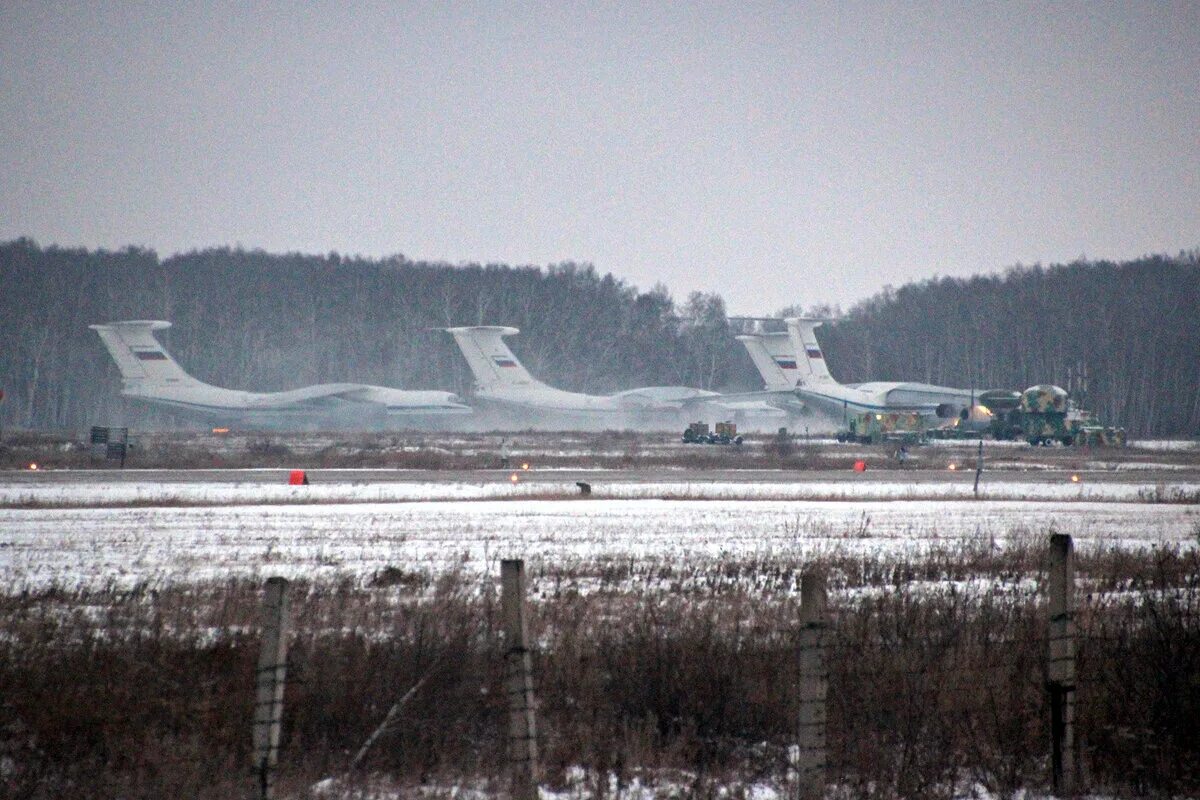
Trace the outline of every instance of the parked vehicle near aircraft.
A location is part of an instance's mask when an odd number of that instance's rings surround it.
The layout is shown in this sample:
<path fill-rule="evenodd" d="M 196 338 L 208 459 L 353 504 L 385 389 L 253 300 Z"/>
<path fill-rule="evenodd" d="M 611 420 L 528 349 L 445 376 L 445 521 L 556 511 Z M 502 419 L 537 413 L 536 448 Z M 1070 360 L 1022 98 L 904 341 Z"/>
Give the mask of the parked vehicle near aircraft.
<path fill-rule="evenodd" d="M 895 442 L 903 444 L 917 444 L 925 438 L 926 429 L 919 412 L 861 412 L 852 416 L 849 422 L 848 429 L 837 433 L 835 438 L 840 442 L 852 442 L 864 444 L 879 444 L 885 442 Z"/>
<path fill-rule="evenodd" d="M 688 444 L 702 444 L 741 445 L 744 440 L 742 436 L 738 434 L 736 423 L 726 421 L 716 423 L 715 428 L 711 433 L 707 423 L 699 422 L 690 423 L 682 435 L 682 442 Z"/>
<path fill-rule="evenodd" d="M 1074 406 L 1067 391 L 1059 386 L 1047 384 L 1041 384 L 1030 387 L 1021 393 L 1018 406 L 1010 415 L 1016 435 L 1012 438 L 1022 438 L 1032 445 L 1047 445 L 1058 443 L 1065 445 L 1099 445 L 1123 447 L 1126 442 L 1124 429 L 1101 425 L 1093 413 Z"/>
<path fill-rule="evenodd" d="M 226 422 L 254 427 L 284 427 L 301 424 L 365 427 L 408 425 L 450 415 L 467 415 L 473 410 L 456 395 L 446 391 L 416 391 L 353 383 L 320 384 L 281 392 L 254 392 L 217 387 L 202 382 L 185 372 L 153 334 L 171 327 L 170 321 L 130 320 L 88 326 L 98 334 L 122 373 L 122 396 Z"/>

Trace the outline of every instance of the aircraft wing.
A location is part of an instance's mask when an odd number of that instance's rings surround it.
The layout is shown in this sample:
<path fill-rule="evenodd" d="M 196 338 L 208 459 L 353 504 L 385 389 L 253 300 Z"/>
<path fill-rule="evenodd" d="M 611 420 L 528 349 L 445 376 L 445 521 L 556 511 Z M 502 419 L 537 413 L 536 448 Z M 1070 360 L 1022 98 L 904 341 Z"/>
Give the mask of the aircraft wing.
<path fill-rule="evenodd" d="M 943 404 L 969 404 L 974 396 L 978 394 L 968 390 L 917 383 L 898 383 L 893 385 L 884 392 L 888 405 L 903 406 L 915 406 L 926 405 L 934 407 Z"/>
<path fill-rule="evenodd" d="M 789 413 L 788 409 L 762 401 L 725 402 L 718 400 L 714 400 L 705 405 L 724 414 L 743 414 L 755 417 L 776 417 L 783 418 Z"/>
<path fill-rule="evenodd" d="M 684 406 L 692 406 L 702 404 L 710 405 L 723 404 L 731 407 L 746 404 L 750 407 L 757 405 L 766 408 L 785 409 L 797 411 L 807 406 L 792 390 L 767 391 L 758 390 L 746 392 L 723 394 L 716 393 L 703 397 L 697 397 L 686 402 Z"/>
<path fill-rule="evenodd" d="M 300 407 L 317 409 L 341 402 L 362 402 L 372 404 L 379 404 L 365 398 L 364 394 L 373 388 L 363 384 L 340 383 L 315 385 L 292 390 L 264 394 L 253 402 L 250 407 L 258 409 L 270 409 L 294 407 Z"/>
<path fill-rule="evenodd" d="M 367 409 L 385 411 L 390 414 L 470 413 L 472 409 L 453 393 L 441 391 L 407 390 L 362 384 L 340 383 L 336 384 L 324 384 L 264 395 L 253 403 L 251 408 L 262 409 L 323 409 L 331 406 L 350 403 L 359 404 Z"/>
<path fill-rule="evenodd" d="M 718 397 L 718 393 L 682 386 L 659 386 L 655 387 L 644 387 L 624 391 L 611 395 L 622 405 L 633 408 L 662 409 L 679 409 L 695 401 Z"/>

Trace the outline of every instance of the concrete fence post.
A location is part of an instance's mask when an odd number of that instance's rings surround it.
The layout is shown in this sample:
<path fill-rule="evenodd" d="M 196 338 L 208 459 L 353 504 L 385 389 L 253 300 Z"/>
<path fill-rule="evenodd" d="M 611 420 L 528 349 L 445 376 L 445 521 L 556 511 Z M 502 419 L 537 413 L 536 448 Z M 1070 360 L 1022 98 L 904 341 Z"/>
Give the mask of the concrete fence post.
<path fill-rule="evenodd" d="M 261 800 L 270 800 L 273 796 L 273 774 L 278 761 L 286 674 L 288 627 L 288 582 L 282 577 L 272 577 L 266 581 L 263 609 L 261 646 L 257 672 L 257 686 L 253 722 L 253 767 L 257 780 L 255 796 Z"/>
<path fill-rule="evenodd" d="M 826 702 L 828 682 L 825 653 L 827 621 L 827 599 L 825 574 L 821 570 L 804 573 L 801 579 L 801 591 L 799 660 L 798 756 L 796 766 L 799 800 L 811 800 L 823 797 L 825 792 L 827 752 L 826 747 Z"/>
<path fill-rule="evenodd" d="M 509 755 L 513 797 L 517 800 L 538 800 L 538 761 L 536 711 L 532 675 L 531 656 L 528 643 L 524 564 L 523 560 L 503 560 L 501 564 L 502 612 L 505 637 L 505 688 L 507 693 L 509 710 Z"/>
<path fill-rule="evenodd" d="M 1055 534 L 1050 537 L 1049 595 L 1048 602 L 1049 626 L 1048 685 L 1051 714 L 1051 780 L 1055 795 L 1072 795 L 1076 790 L 1074 726 L 1074 708 L 1076 684 L 1074 613 L 1075 607 L 1073 542 L 1069 535 Z"/>

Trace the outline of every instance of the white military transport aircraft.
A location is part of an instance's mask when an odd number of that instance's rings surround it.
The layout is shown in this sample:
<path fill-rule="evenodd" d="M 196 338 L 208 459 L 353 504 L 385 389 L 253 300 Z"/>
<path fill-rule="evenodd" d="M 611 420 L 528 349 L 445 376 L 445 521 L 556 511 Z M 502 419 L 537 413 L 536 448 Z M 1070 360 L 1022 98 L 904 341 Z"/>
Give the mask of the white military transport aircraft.
<path fill-rule="evenodd" d="M 287 391 L 263 393 L 222 388 L 203 383 L 185 372 L 156 339 L 153 332 L 169 328 L 171 323 L 164 321 L 135 320 L 92 325 L 116 362 L 122 377 L 122 394 L 130 398 L 195 413 L 224 421 L 255 426 L 285 427 L 290 423 L 320 423 L 369 427 L 424 422 L 434 417 L 471 413 L 472 409 L 453 393 L 441 391 L 414 391 L 351 383 L 320 384 Z"/>
<path fill-rule="evenodd" d="M 764 402 L 752 400 L 729 400 L 716 392 L 680 386 L 664 386 L 637 388 L 608 395 L 594 395 L 571 392 L 552 387 L 533 378 L 504 342 L 503 337 L 520 333 L 518 328 L 498 326 L 472 326 L 443 329 L 454 337 L 475 378 L 475 398 L 503 413 L 505 423 L 526 426 L 564 428 L 638 428 L 663 429 L 677 426 L 689 415 L 707 414 L 723 419 L 740 418 L 781 417 L 782 411 Z"/>
<path fill-rule="evenodd" d="M 786 332 L 752 334 L 739 336 L 763 378 L 766 391 L 790 391 L 808 406 L 844 424 L 854 414 L 910 411 L 945 420 L 960 419 L 965 411 L 970 415 L 976 393 L 971 390 L 908 382 L 875 382 L 847 385 L 837 382 L 830 373 L 814 332 L 825 320 L 802 318 L 786 318 Z"/>

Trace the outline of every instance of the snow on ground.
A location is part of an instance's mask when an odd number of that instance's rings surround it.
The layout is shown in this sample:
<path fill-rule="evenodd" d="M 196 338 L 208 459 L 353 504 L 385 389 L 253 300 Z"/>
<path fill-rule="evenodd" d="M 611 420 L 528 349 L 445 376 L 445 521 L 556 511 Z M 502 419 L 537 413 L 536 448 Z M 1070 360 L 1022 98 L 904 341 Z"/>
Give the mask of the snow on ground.
<path fill-rule="evenodd" d="M 741 558 L 814 555 L 839 551 L 863 555 L 917 554 L 933 547 L 1005 540 L 1054 530 L 1074 535 L 1080 548 L 1106 543 L 1135 547 L 1166 543 L 1196 546 L 1200 527 L 1200 507 L 1190 505 L 1043 501 L 995 501 L 984 503 L 921 501 L 735 501 L 624 499 L 326 504 L 312 505 L 0 510 L 0 580 L 11 591 L 51 584 L 90 587 L 280 575 L 324 580 L 346 575 L 364 578 L 387 565 L 433 573 L 457 569 L 478 573 L 496 571 L 498 558 L 518 556 L 562 568 L 608 560 L 656 561 L 700 566 Z"/>
<path fill-rule="evenodd" d="M 575 765 L 566 769 L 564 785 L 558 789 L 540 785 L 538 793 L 539 800 L 582 800 L 603 796 L 614 800 L 677 800 L 698 794 L 707 797 L 750 800 L 775 800 L 796 796 L 798 790 L 795 772 L 789 768 L 787 775 L 760 776 L 753 779 L 732 777 L 722 780 L 679 769 L 638 769 L 621 780 L 613 773 L 595 774 Z M 391 783 L 381 775 L 350 783 L 337 778 L 326 778 L 311 786 L 311 795 L 319 800 L 400 800 L 404 798 L 456 798 L 460 800 L 489 800 L 509 796 L 483 780 L 466 780 L 452 784 L 427 783 L 417 786 Z M 1054 800 L 1052 795 L 1021 789 L 1010 795 L 989 790 L 981 784 L 966 782 L 952 788 L 939 787 L 939 794 L 959 800 L 998 800 L 1003 797 L 1011 797 L 1015 800 Z M 841 798 L 858 796 L 854 787 L 833 785 L 824 796 Z M 1087 794 L 1088 800 L 1108 800 L 1112 796 Z"/>
<path fill-rule="evenodd" d="M 1195 451 L 1200 450 L 1200 440 L 1194 439 L 1190 440 L 1132 440 L 1128 442 L 1128 448 L 1162 451 Z"/>
<path fill-rule="evenodd" d="M 1087 470 L 1125 472 L 1130 471 L 1148 471 L 1177 472 L 1190 471 L 1196 469 L 1190 464 L 1176 464 L 1156 462 L 1126 462 L 1104 461 L 1088 461 L 1083 466 Z"/>
<path fill-rule="evenodd" d="M 980 439 L 929 439 L 922 444 L 925 446 L 939 448 L 975 448 L 978 444 Z M 986 451 L 990 452 L 996 449 L 1027 449 L 1031 446 L 1026 441 L 1009 441 L 988 439 L 984 444 Z"/>
<path fill-rule="evenodd" d="M 294 486 L 253 483 L 183 483 L 139 482 L 104 484 L 31 483 L 0 485 L 0 508 L 208 505 L 285 505 L 327 503 L 392 503 L 426 501 L 507 500 L 578 496 L 579 490 L 574 482 L 530 481 L 517 471 L 517 482 L 501 481 L 469 483 L 437 482 L 349 483 Z M 971 480 L 917 482 L 848 480 L 824 482 L 752 482 L 722 481 L 622 482 L 592 484 L 594 499 L 791 500 L 974 500 Z M 1032 500 L 1070 502 L 1194 502 L 1200 495 L 1199 483 L 1089 483 L 1084 475 L 1077 484 L 1064 476 L 1062 482 L 1037 484 L 992 478 L 985 473 L 978 496 L 986 500 Z"/>

